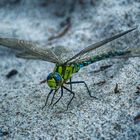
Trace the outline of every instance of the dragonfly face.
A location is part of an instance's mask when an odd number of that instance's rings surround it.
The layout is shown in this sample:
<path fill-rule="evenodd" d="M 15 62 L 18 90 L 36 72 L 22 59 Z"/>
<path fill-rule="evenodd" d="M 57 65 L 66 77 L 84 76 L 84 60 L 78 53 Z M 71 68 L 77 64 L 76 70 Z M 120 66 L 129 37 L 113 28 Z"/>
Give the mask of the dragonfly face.
<path fill-rule="evenodd" d="M 48 86 L 52 89 L 57 89 L 61 86 L 63 82 L 63 78 L 62 77 L 59 73 L 55 72 L 51 73 L 50 73 L 47 78 L 47 82 Z"/>

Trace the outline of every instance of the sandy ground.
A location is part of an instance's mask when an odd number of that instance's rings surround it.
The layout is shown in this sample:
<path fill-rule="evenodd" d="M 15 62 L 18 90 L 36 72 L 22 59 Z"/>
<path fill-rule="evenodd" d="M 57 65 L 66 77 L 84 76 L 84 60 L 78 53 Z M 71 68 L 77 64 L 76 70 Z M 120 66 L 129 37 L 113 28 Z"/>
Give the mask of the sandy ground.
<path fill-rule="evenodd" d="M 96 63 L 85 68 L 73 76 L 73 80 L 85 80 L 87 83 L 93 95 L 97 97 L 97 100 L 90 98 L 84 86 L 82 85 L 75 85 L 73 90 L 77 93 L 68 111 L 63 111 L 71 97 L 69 93 L 65 91 L 63 99 L 53 108 L 46 107 L 44 110 L 41 109 L 45 102 L 46 97 L 50 89 L 46 84 L 39 85 L 39 82 L 47 77 L 48 73 L 53 71 L 54 64 L 42 61 L 27 60 L 19 59 L 14 56 L 14 52 L 1 46 L 0 51 L 0 139 L 13 140 L 54 140 L 97 140 L 140 140 L 140 127 L 139 123 L 134 124 L 134 117 L 140 113 L 140 97 L 136 88 L 140 83 L 140 58 L 131 58 L 124 60 L 106 60 Z M 71 0 L 67 1 L 63 0 L 31 0 L 0 0 L 0 37 L 15 37 L 21 39 L 31 40 L 40 42 L 48 47 L 53 47 L 61 45 L 64 46 L 64 51 L 68 50 L 68 57 L 79 51 L 87 45 L 133 27 L 138 26 L 137 30 L 107 45 L 113 47 L 117 46 L 132 47 L 136 46 L 139 47 L 140 37 L 140 29 L 139 25 L 140 21 L 140 0 L 129 1 L 131 0 L 97 0 L 76 0 L 78 1 Z M 64 28 L 68 21 L 68 17 L 71 21 L 71 24 L 66 33 L 62 37 L 47 41 L 50 37 L 55 36 Z M 12 69 L 16 69 L 19 73 L 7 79 L 6 76 Z M 101 66 L 112 65 L 112 66 L 102 71 L 101 70 Z M 115 94 L 114 90 L 117 82 L 119 91 Z M 60 48 L 56 47 L 54 51 L 59 53 Z M 56 98 L 60 97 L 58 92 L 58 94 Z"/>

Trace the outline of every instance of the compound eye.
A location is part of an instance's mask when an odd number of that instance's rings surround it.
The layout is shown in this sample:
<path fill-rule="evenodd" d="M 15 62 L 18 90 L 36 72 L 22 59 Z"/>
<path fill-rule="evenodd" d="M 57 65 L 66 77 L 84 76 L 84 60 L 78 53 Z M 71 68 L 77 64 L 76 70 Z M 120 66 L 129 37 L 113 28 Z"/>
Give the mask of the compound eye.
<path fill-rule="evenodd" d="M 52 74 L 50 73 L 47 78 L 47 80 L 52 79 Z"/>
<path fill-rule="evenodd" d="M 61 81 L 61 79 L 60 75 L 56 74 L 55 73 L 54 77 L 56 81 Z"/>

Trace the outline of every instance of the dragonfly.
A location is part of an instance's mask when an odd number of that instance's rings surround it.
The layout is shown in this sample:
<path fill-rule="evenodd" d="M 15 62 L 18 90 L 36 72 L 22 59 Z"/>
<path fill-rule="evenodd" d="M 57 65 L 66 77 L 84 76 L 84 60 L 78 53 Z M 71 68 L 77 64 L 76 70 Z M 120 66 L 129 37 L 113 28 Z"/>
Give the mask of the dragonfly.
<path fill-rule="evenodd" d="M 131 32 L 137 28 L 135 27 L 136 28 L 129 29 L 106 39 L 104 39 L 96 43 L 92 43 L 92 44 L 83 49 L 78 53 L 68 59 L 64 60 L 58 55 L 50 48 L 45 48 L 40 45 L 36 42 L 11 38 L 0 38 L 0 45 L 3 46 L 16 50 L 15 54 L 17 58 L 40 60 L 42 60 L 47 61 L 55 64 L 55 66 L 53 72 L 49 73 L 49 74 L 45 80 L 40 83 L 47 83 L 50 88 L 50 92 L 48 94 L 44 105 L 43 108 L 47 105 L 51 94 L 52 96 L 49 106 L 53 106 L 57 104 L 63 96 L 64 90 L 63 92 L 64 88 L 67 92 L 71 93 L 72 96 L 70 100 L 67 105 L 67 110 L 75 96 L 75 92 L 73 91 L 72 86 L 75 84 L 83 84 L 87 90 L 88 93 L 90 97 L 97 99 L 96 97 L 92 95 L 85 81 L 72 81 L 72 75 L 77 72 L 84 67 L 99 61 L 110 58 L 117 58 L 136 57 L 140 57 L 140 50 L 135 50 L 134 48 L 122 50 L 115 50 L 112 48 L 107 52 L 102 53 L 99 55 L 89 55 L 89 53 L 114 40 L 121 37 L 130 32 Z M 56 94 L 60 89 L 60 94 L 59 98 L 55 101 L 54 100 Z M 67 86 L 65 85 L 69 85 L 69 89 Z"/>

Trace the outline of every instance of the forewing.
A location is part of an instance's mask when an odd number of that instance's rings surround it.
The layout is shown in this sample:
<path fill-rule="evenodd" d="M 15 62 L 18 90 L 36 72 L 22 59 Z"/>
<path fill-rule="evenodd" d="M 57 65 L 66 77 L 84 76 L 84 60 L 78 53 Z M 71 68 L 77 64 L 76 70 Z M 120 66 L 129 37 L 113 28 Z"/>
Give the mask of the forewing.
<path fill-rule="evenodd" d="M 136 29 L 137 28 L 133 28 L 133 29 L 128 30 L 113 36 L 113 37 L 108 38 L 96 43 L 90 45 L 81 51 L 71 58 L 64 63 L 67 63 L 77 62 L 77 59 L 79 62 L 80 58 L 79 57 L 88 53 L 106 44 L 124 35 Z"/>
<path fill-rule="evenodd" d="M 55 53 L 51 51 L 51 49 L 44 48 L 44 49 L 39 46 L 39 44 L 31 41 L 21 40 L 16 39 L 12 38 L 0 38 L 0 45 L 2 45 L 12 49 L 14 49 L 20 53 L 17 53 L 16 55 L 17 57 L 31 59 L 39 59 L 55 63 L 61 63 L 61 62 L 55 54 Z"/>
<path fill-rule="evenodd" d="M 16 53 L 16 57 L 26 59 L 39 59 L 50 62 L 55 63 L 56 63 L 56 60 L 52 58 L 50 59 L 48 56 L 47 59 L 45 55 L 45 57 L 41 55 L 40 55 L 37 53 L 21 52 L 20 53 Z"/>

